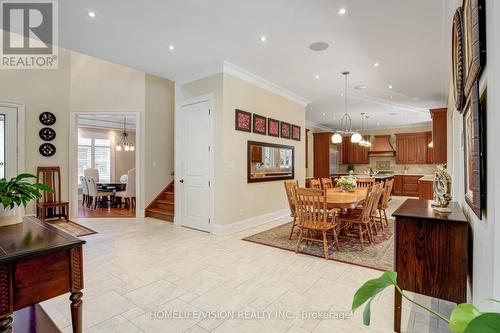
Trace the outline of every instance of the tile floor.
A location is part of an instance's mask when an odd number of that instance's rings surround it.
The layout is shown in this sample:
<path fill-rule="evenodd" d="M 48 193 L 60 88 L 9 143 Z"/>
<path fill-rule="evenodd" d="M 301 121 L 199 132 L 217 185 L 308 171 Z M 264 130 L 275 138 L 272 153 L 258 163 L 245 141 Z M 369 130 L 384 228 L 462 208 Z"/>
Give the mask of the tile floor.
<path fill-rule="evenodd" d="M 252 332 L 266 333 L 275 332 L 299 333 L 304 332 L 378 332 L 392 332 L 393 310 L 393 290 L 388 290 L 372 303 L 372 327 L 362 326 L 362 310 L 351 316 L 349 312 L 353 294 L 364 281 L 381 275 L 378 271 L 294 253 L 244 241 L 240 238 L 288 221 L 287 219 L 226 237 L 219 237 L 180 227 L 154 219 L 78 219 L 77 221 L 99 232 L 99 234 L 84 237 L 87 241 L 84 251 L 84 274 L 85 278 L 83 324 L 85 332 L 155 332 L 208 332 L 221 333 Z M 407 302 L 403 302 L 403 332 L 448 332 L 445 324 Z M 68 294 L 43 303 L 43 307 L 63 332 L 71 332 Z M 447 315 L 452 308 L 452 304 L 416 295 L 411 296 Z M 322 318 L 321 314 L 328 314 L 329 318 Z"/>

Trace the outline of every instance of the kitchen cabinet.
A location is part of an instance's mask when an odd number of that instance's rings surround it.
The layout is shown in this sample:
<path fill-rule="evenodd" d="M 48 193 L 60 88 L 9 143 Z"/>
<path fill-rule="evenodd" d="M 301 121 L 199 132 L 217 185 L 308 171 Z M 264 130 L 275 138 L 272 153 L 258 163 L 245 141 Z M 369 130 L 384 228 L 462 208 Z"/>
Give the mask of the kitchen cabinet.
<path fill-rule="evenodd" d="M 397 196 L 401 196 L 403 192 L 402 188 L 403 180 L 403 176 L 401 175 L 395 175 L 394 178 L 393 191 L 393 195 Z"/>
<path fill-rule="evenodd" d="M 342 143 L 338 144 L 339 148 L 340 164 L 369 164 L 369 157 L 368 155 L 369 149 L 361 146 L 357 143 L 351 143 L 349 135 L 343 138 Z"/>
<path fill-rule="evenodd" d="M 447 108 L 440 108 L 438 109 L 431 109 L 430 111 L 432 119 L 432 130 L 433 152 L 433 162 L 438 164 L 439 163 L 447 163 Z"/>
<path fill-rule="evenodd" d="M 432 200 L 434 199 L 433 186 L 433 181 L 431 180 L 423 180 L 421 179 L 418 181 L 419 199 L 424 200 Z"/>
<path fill-rule="evenodd" d="M 416 133 L 410 133 L 396 134 L 396 164 L 426 164 L 430 163 L 428 159 L 428 136 L 427 132 L 420 132 Z"/>
<path fill-rule="evenodd" d="M 427 154 L 427 163 L 432 164 L 434 163 L 433 154 L 433 148 L 429 147 L 429 145 L 432 141 L 432 131 L 428 131 L 430 132 L 427 132 L 427 148 L 428 146 Z"/>
<path fill-rule="evenodd" d="M 251 157 L 251 162 L 254 163 L 262 163 L 262 147 L 260 146 L 252 146 Z"/>
<path fill-rule="evenodd" d="M 419 197 L 419 180 L 423 175 L 394 175 L 393 195 L 400 196 Z"/>
<path fill-rule="evenodd" d="M 314 145 L 313 152 L 313 157 L 314 161 L 313 166 L 313 174 L 315 178 L 326 178 L 330 177 L 330 150 L 331 138 L 334 133 L 328 132 L 321 132 L 317 133 L 313 133 L 313 141 Z"/>

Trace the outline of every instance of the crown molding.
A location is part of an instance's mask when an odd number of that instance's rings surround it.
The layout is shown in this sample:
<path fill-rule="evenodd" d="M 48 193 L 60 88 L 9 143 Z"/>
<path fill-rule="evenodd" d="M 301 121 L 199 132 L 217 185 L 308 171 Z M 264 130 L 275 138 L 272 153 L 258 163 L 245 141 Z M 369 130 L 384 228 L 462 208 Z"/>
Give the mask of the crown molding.
<path fill-rule="evenodd" d="M 227 74 L 281 96 L 298 104 L 304 107 L 312 102 L 303 97 L 273 83 L 236 65 L 226 61 L 223 61 L 200 67 L 196 70 L 180 74 L 172 77 L 176 84 L 181 85 L 187 84 L 210 76 L 222 73 Z"/>
<path fill-rule="evenodd" d="M 334 132 L 334 129 L 325 125 L 313 121 L 307 120 L 306 121 L 306 127 L 310 127 L 318 129 L 323 130 L 323 131 Z"/>

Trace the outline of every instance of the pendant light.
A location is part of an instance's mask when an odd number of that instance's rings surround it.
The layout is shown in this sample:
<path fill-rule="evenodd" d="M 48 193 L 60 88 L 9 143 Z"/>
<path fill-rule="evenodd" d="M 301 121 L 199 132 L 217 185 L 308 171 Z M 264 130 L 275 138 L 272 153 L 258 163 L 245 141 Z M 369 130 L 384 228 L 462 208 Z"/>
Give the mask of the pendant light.
<path fill-rule="evenodd" d="M 115 148 L 116 148 L 116 151 L 123 151 L 121 150 L 128 151 L 135 151 L 135 146 L 130 142 L 128 138 L 128 134 L 126 130 L 126 116 L 124 116 L 124 120 L 123 131 L 121 134 L 120 140 L 119 141 Z"/>
<path fill-rule="evenodd" d="M 368 141 L 364 140 L 363 136 L 359 143 L 359 145 L 363 147 L 367 147 L 368 145 Z M 361 121 L 362 119 L 361 126 L 361 131 L 362 133 L 364 129 L 364 125 L 365 113 L 361 113 Z"/>
<path fill-rule="evenodd" d="M 336 131 L 336 132 L 332 137 L 332 143 L 338 144 L 342 142 L 342 135 L 351 135 L 351 142 L 355 143 L 359 143 L 362 139 L 361 135 L 356 131 L 352 131 L 352 121 L 351 117 L 348 112 L 347 97 L 347 89 L 348 85 L 347 84 L 349 72 L 347 70 L 341 74 L 344 75 L 345 80 L 344 103 L 344 114 L 340 121 L 340 130 Z"/>

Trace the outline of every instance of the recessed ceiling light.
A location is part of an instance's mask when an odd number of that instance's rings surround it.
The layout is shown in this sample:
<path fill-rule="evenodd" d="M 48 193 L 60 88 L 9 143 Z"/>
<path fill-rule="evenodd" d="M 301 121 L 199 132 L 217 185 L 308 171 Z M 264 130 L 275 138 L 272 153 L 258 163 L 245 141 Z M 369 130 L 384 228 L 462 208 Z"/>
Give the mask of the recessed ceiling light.
<path fill-rule="evenodd" d="M 94 18 L 96 17 L 96 13 L 93 11 L 88 11 L 87 14 L 90 18 Z"/>
<path fill-rule="evenodd" d="M 375 62 L 374 65 L 374 67 L 379 67 L 380 64 L 377 62 Z"/>
<path fill-rule="evenodd" d="M 356 88 L 354 89 L 361 90 L 369 88 L 365 85 L 359 85 L 354 87 Z"/>
<path fill-rule="evenodd" d="M 314 51 L 323 51 L 329 48 L 329 44 L 325 42 L 315 42 L 309 46 L 310 49 Z"/>
<path fill-rule="evenodd" d="M 260 41 L 264 43 L 267 41 L 267 37 L 264 35 L 260 37 Z"/>
<path fill-rule="evenodd" d="M 316 79 L 319 79 L 320 77 L 319 73 L 318 75 L 317 73 L 315 76 Z"/>
<path fill-rule="evenodd" d="M 322 113 L 323 116 L 327 115 L 325 114 L 327 113 Z"/>
<path fill-rule="evenodd" d="M 391 85 L 388 86 L 389 89 L 393 89 L 393 86 Z"/>
<path fill-rule="evenodd" d="M 390 99 L 394 99 L 393 98 L 392 94 L 391 96 L 389 96 Z"/>
<path fill-rule="evenodd" d="M 169 50 L 171 51 L 175 50 L 175 46 L 173 45 L 169 45 Z"/>
<path fill-rule="evenodd" d="M 343 97 L 344 95 L 344 93 L 340 93 L 340 96 Z"/>
<path fill-rule="evenodd" d="M 345 8 L 340 8 L 337 12 L 338 15 L 342 15 L 341 16 L 346 14 L 347 13 L 347 9 Z"/>

